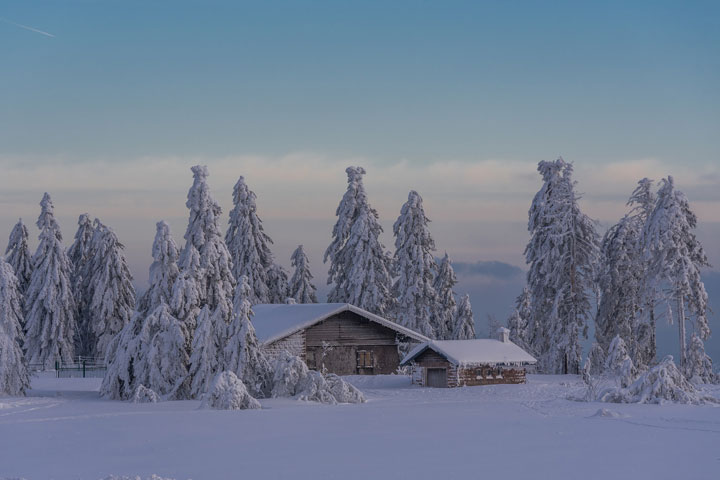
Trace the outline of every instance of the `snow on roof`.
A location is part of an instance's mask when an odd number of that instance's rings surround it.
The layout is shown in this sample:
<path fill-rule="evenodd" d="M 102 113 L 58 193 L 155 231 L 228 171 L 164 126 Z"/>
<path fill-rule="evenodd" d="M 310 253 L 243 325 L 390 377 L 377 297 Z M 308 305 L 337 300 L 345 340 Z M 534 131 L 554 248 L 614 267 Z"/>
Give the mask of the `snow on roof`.
<path fill-rule="evenodd" d="M 391 321 L 349 304 L 341 303 L 323 303 L 321 304 L 260 304 L 252 307 L 254 314 L 252 321 L 259 341 L 264 344 L 269 344 L 309 327 L 343 311 L 351 311 L 374 322 L 394 330 L 419 342 L 428 342 L 428 338 L 416 332 L 401 326 Z"/>
<path fill-rule="evenodd" d="M 459 365 L 486 364 L 536 364 L 536 359 L 514 343 L 491 339 L 471 339 L 469 340 L 459 340 L 431 341 L 423 343 L 412 350 L 402 361 L 401 365 L 407 364 L 428 348 L 447 358 L 452 363 Z"/>

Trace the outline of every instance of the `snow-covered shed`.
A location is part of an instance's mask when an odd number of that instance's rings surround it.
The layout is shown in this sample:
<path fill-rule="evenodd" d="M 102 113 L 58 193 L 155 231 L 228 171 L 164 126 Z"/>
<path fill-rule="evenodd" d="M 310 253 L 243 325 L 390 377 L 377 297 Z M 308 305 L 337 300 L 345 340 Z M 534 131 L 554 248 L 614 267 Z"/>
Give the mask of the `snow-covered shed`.
<path fill-rule="evenodd" d="M 413 383 L 430 387 L 452 387 L 497 384 L 511 384 L 524 383 L 527 368 L 536 364 L 536 359 L 508 339 L 508 329 L 500 328 L 499 339 L 448 340 L 444 341 L 432 340 L 418 345 L 402 360 L 401 365 L 411 365 L 413 369 Z"/>
<path fill-rule="evenodd" d="M 301 357 L 311 369 L 322 370 L 340 375 L 363 374 L 390 374 L 396 371 L 400 363 L 399 345 L 404 344 L 417 344 L 429 341 L 427 337 L 353 305 L 340 303 L 320 304 L 262 304 L 253 306 L 254 315 L 252 321 L 259 341 L 265 353 L 272 358 L 285 351 Z"/>

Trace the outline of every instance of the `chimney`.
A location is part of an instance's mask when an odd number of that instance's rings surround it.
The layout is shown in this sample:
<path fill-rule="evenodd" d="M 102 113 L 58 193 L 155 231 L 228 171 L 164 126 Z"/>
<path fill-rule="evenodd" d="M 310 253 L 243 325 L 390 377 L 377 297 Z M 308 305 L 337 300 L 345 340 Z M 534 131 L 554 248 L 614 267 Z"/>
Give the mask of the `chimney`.
<path fill-rule="evenodd" d="M 504 327 L 500 327 L 497 331 L 498 340 L 504 343 L 508 343 L 509 341 L 509 333 L 510 333 L 509 329 L 508 329 Z"/>

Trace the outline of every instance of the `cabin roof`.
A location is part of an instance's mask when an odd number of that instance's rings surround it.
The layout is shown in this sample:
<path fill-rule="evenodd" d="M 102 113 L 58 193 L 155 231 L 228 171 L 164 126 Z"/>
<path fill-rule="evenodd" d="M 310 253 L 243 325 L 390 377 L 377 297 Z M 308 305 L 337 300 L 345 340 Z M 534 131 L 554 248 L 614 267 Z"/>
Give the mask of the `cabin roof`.
<path fill-rule="evenodd" d="M 442 341 L 436 340 L 426 342 L 417 346 L 401 361 L 402 366 L 412 361 L 422 353 L 428 349 L 432 350 L 446 358 L 450 362 L 457 365 L 490 364 L 536 364 L 536 359 L 514 343 L 509 341 L 505 342 L 493 339 L 472 339 L 468 340 L 446 340 Z"/>
<path fill-rule="evenodd" d="M 305 329 L 332 316 L 345 311 L 350 311 L 419 342 L 428 342 L 428 338 L 412 330 L 353 305 L 345 303 L 322 303 L 318 304 L 259 304 L 252 307 L 254 314 L 252 322 L 259 340 L 262 344 L 269 344 Z"/>

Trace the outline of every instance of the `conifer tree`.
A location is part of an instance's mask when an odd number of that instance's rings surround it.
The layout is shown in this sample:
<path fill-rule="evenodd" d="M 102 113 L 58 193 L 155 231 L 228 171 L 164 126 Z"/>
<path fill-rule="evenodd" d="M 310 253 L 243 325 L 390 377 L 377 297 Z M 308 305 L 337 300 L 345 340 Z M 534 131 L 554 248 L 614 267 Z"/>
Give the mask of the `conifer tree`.
<path fill-rule="evenodd" d="M 605 364 L 605 372 L 619 379 L 621 388 L 628 387 L 635 379 L 637 375 L 637 370 L 629 355 L 626 344 L 620 335 L 616 335 L 610 344 Z"/>
<path fill-rule="evenodd" d="M 167 399 L 182 399 L 189 398 L 190 393 L 187 389 L 187 378 L 189 359 L 186 349 L 186 338 L 179 321 L 172 314 L 168 305 L 163 302 L 155 308 L 145 320 L 145 328 L 149 330 L 150 342 L 146 349 L 147 375 L 147 382 L 144 386 L 151 389 L 161 396 Z"/>
<path fill-rule="evenodd" d="M 230 212 L 229 225 L 225 237 L 225 241 L 231 254 L 233 266 L 233 274 L 236 279 L 243 275 L 247 277 L 252 290 L 250 299 L 251 304 L 268 303 L 281 303 L 285 297 L 278 302 L 273 302 L 271 297 L 280 293 L 282 285 L 276 286 L 277 280 L 276 276 L 279 272 L 273 271 L 274 265 L 273 255 L 270 249 L 271 239 L 264 231 L 262 221 L 257 214 L 256 195 L 248 187 L 242 175 L 234 186 L 233 195 L 234 208 Z"/>
<path fill-rule="evenodd" d="M 434 321 L 435 329 L 434 338 L 441 340 L 451 339 L 455 328 L 455 323 L 457 307 L 454 289 L 457 281 L 450 258 L 446 252 L 438 267 L 437 273 L 433 282 L 433 288 L 436 294 L 437 301 L 434 316 Z"/>
<path fill-rule="evenodd" d="M 91 280 L 93 259 L 94 259 L 93 244 L 94 235 L 96 230 L 88 214 L 84 213 L 79 216 L 77 229 L 73 243 L 67 251 L 68 258 L 72 266 L 71 279 L 76 309 L 75 315 L 77 327 L 75 350 L 77 355 L 92 355 L 95 345 L 92 325 L 90 304 L 92 300 L 94 289 L 94 285 Z M 100 221 L 96 219 L 96 226 L 100 225 Z"/>
<path fill-rule="evenodd" d="M 385 314 L 392 311 L 393 302 L 390 290 L 392 279 L 390 274 L 391 260 L 379 239 L 382 228 L 379 223 L 377 211 L 368 204 L 362 180 L 365 170 L 361 167 L 349 167 L 345 170 L 348 175 L 348 188 L 336 212 L 338 219 L 333 229 L 333 239 L 325 254 L 324 261 L 330 260 L 331 264 L 327 283 L 332 285 L 328 298 L 329 302 L 349 303 L 379 315 Z"/>
<path fill-rule="evenodd" d="M 247 387 L 252 395 L 256 397 L 269 396 L 271 388 L 271 369 L 268 361 L 261 350 L 255 331 L 250 319 L 253 314 L 248 298 L 253 294 L 246 277 L 242 275 L 236 288 L 234 307 L 234 317 L 228 329 L 227 340 L 224 353 L 225 363 L 224 370 L 233 372 Z"/>
<path fill-rule="evenodd" d="M 293 298 L 298 303 L 317 303 L 316 287 L 312 283 L 313 276 L 310 271 L 309 265 L 309 261 L 303 249 L 303 245 L 299 245 L 293 253 L 291 257 L 291 265 L 295 267 L 295 271 L 290 281 L 289 288 L 289 297 Z"/>
<path fill-rule="evenodd" d="M 191 396 L 198 398 L 207 391 L 215 375 L 219 372 L 219 368 L 223 363 L 222 348 L 219 344 L 219 339 L 224 335 L 225 331 L 219 331 L 219 328 L 225 326 L 220 322 L 216 321 L 208 305 L 204 305 L 197 317 L 197 324 L 192 341 L 192 354 L 190 360 L 189 378 L 191 379 Z"/>
<path fill-rule="evenodd" d="M 517 297 L 515 307 L 507 322 L 510 333 L 509 337 L 511 341 L 527 351 L 531 351 L 531 328 L 529 321 L 531 314 L 530 294 L 528 288 L 524 287 L 522 293 Z"/>
<path fill-rule="evenodd" d="M 434 273 L 438 268 L 433 255 L 435 244 L 428 227 L 430 221 L 425 215 L 421 196 L 415 191 L 410 191 L 407 202 L 402 206 L 401 213 L 393 227 L 396 249 L 393 262 L 396 278 L 392 291 L 396 307 L 395 322 L 431 338 L 436 338 L 445 331 L 444 317 L 436 315 L 437 296 L 433 287 Z M 439 318 L 441 324 L 435 324 Z"/>
<path fill-rule="evenodd" d="M 22 330 L 23 319 L 21 295 L 19 290 L 20 286 L 12 266 L 6 262 L 0 256 L 0 396 L 8 395 L 13 396 L 22 396 L 29 387 L 29 378 L 26 359 L 22 349 L 24 338 Z"/>
<path fill-rule="evenodd" d="M 463 296 L 458 307 L 455 322 L 455 329 L 452 334 L 452 340 L 463 340 L 476 338 L 473 314 L 469 296 L 468 294 Z"/>
<path fill-rule="evenodd" d="M 184 237 L 186 242 L 179 256 L 178 263 L 180 273 L 174 287 L 172 307 L 179 320 L 185 324 L 184 329 L 193 332 L 197 325 L 196 317 L 206 304 L 210 310 L 210 318 L 219 318 L 225 325 L 217 327 L 224 330 L 230 320 L 232 312 L 232 297 L 235 281 L 232 274 L 230 254 L 222 238 L 219 227 L 221 208 L 212 197 L 207 183 L 208 171 L 206 166 L 192 166 L 194 181 L 188 193 L 186 205 L 190 211 L 188 226 Z"/>
<path fill-rule="evenodd" d="M 695 331 L 701 339 L 707 339 L 711 333 L 707 318 L 708 298 L 700 273 L 700 268 L 711 266 L 700 243 L 693 232 L 697 225 L 697 218 L 690 208 L 689 202 L 683 193 L 675 189 L 673 177 L 668 175 L 667 179 L 662 179 L 655 206 L 646 223 L 643 235 L 645 249 L 650 266 L 649 271 L 656 284 L 666 287 L 666 298 L 674 304 L 675 315 L 672 314 L 673 308 L 668 309 L 670 321 L 677 321 L 679 330 L 680 362 L 681 371 L 685 366 L 686 352 L 686 319 L 692 320 Z"/>
<path fill-rule="evenodd" d="M 541 161 L 537 168 L 543 179 L 543 186 L 536 195 L 530 208 L 528 228 L 532 237 L 525 250 L 526 261 L 530 266 L 527 277 L 527 283 L 531 296 L 531 316 L 529 323 L 538 327 L 533 337 L 532 351 L 536 353 L 540 370 L 547 373 L 579 373 L 582 353 L 580 338 L 587 336 L 587 322 L 591 312 L 591 293 L 593 289 L 598 253 L 598 240 L 594 222 L 580 211 L 574 182 L 572 178 L 572 165 L 559 158 L 555 162 Z"/>
<path fill-rule="evenodd" d="M 276 304 L 283 304 L 288 297 L 289 291 L 288 274 L 282 266 L 278 264 L 273 264 L 270 268 L 267 273 L 269 292 L 269 303 Z"/>
<path fill-rule="evenodd" d="M 149 270 L 149 287 L 138 303 L 138 310 L 142 312 L 147 313 L 164 303 L 171 305 L 174 284 L 179 274 L 177 263 L 179 253 L 178 248 L 171 234 L 169 226 L 164 220 L 156 223 L 156 234 L 152 249 L 153 261 Z"/>
<path fill-rule="evenodd" d="M 687 353 L 686 366 L 683 373 L 688 380 L 695 384 L 701 384 L 705 383 L 714 384 L 720 383 L 720 375 L 714 372 L 712 359 L 706 354 L 703 340 L 696 334 L 692 334 Z"/>
<path fill-rule="evenodd" d="M 54 208 L 50 197 L 46 192 L 41 202 L 41 213 L 36 224 L 41 231 L 38 247 L 33 257 L 33 271 L 25 302 L 26 336 L 27 357 L 30 363 L 41 363 L 50 369 L 56 360 L 71 363 L 74 355 L 74 338 L 76 333 L 75 306 L 70 278 L 71 266 L 62 245 L 62 235 L 54 217 Z"/>
<path fill-rule="evenodd" d="M 100 358 L 105 358 L 108 345 L 114 336 L 119 333 L 130 320 L 135 307 L 135 292 L 132 282 L 132 278 L 123 253 L 124 246 L 120 243 L 114 231 L 98 221 L 93 238 L 93 253 L 92 266 L 89 279 L 93 291 L 93 295 L 89 302 L 90 322 L 94 344 L 90 354 Z"/>
<path fill-rule="evenodd" d="M 5 252 L 5 261 L 12 267 L 18 282 L 18 287 L 21 297 L 24 297 L 27 290 L 32 272 L 32 260 L 28 244 L 28 230 L 20 218 L 11 232 L 8 245 Z"/>

